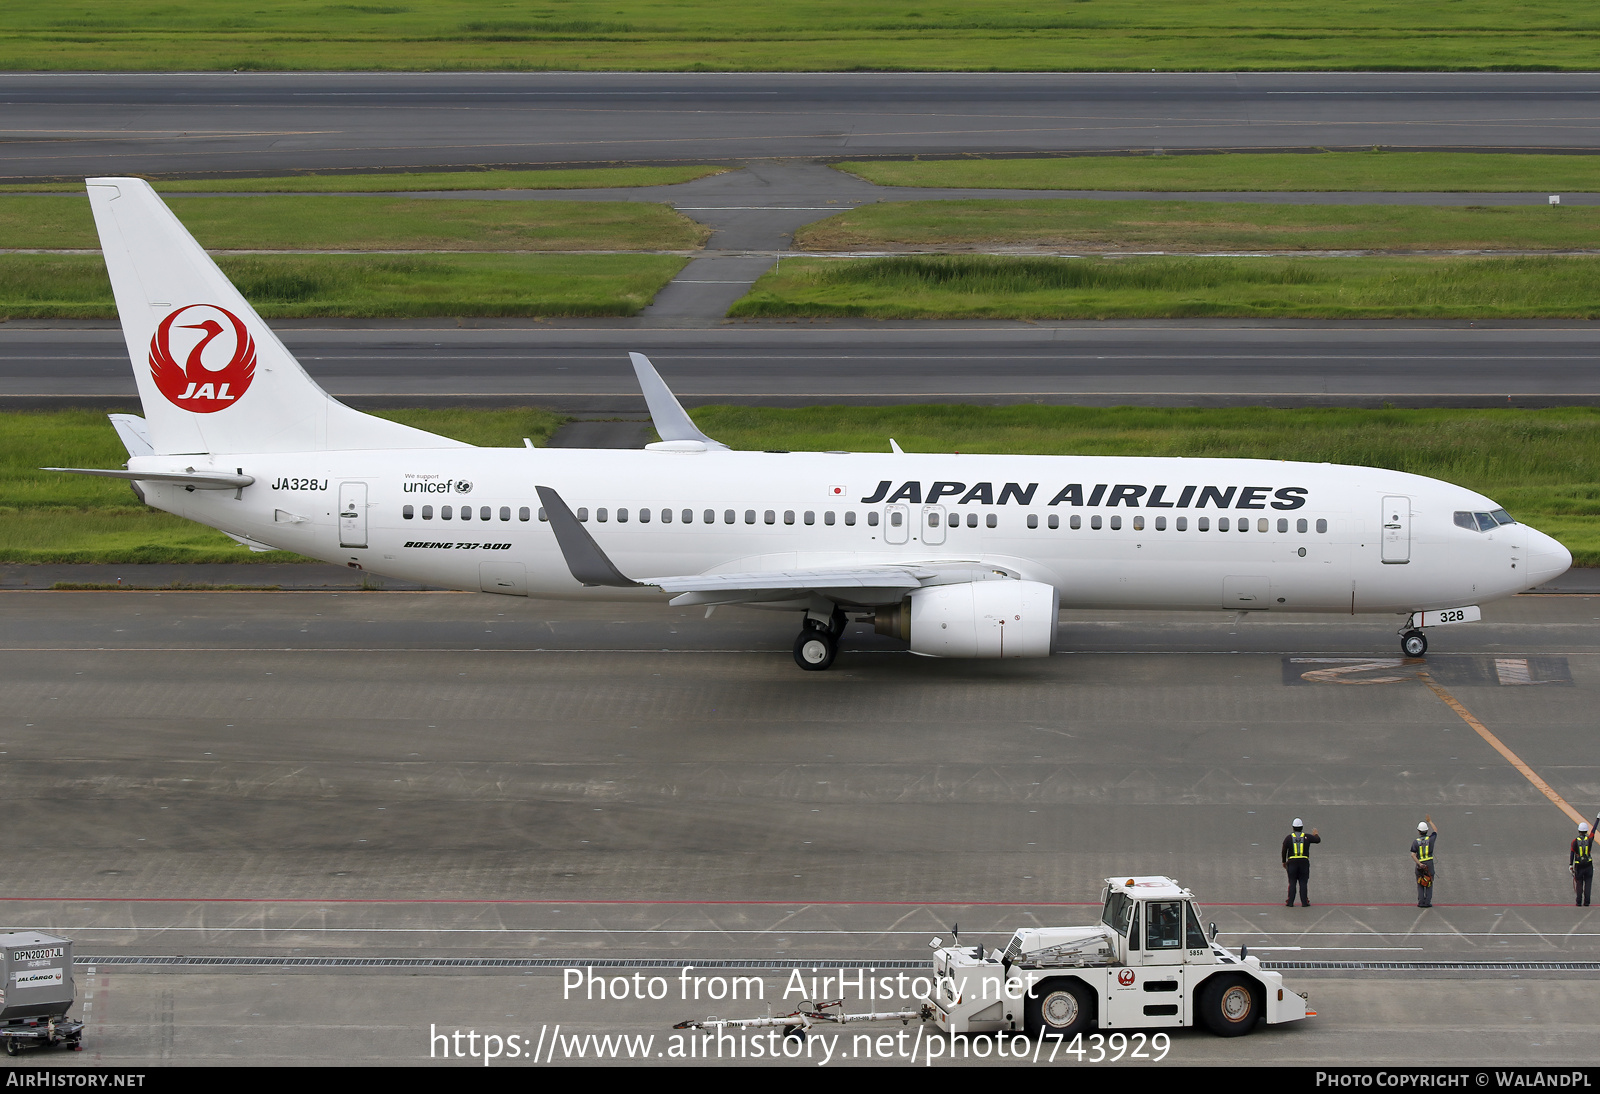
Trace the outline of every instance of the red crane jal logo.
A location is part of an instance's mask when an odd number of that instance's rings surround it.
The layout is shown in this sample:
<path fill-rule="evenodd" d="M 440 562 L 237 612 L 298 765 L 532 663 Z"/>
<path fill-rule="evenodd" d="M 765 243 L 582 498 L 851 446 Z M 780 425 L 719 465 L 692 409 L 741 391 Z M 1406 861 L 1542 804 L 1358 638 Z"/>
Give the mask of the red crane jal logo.
<path fill-rule="evenodd" d="M 163 319 L 151 340 L 150 365 L 155 385 L 174 405 L 194 413 L 213 413 L 232 405 L 250 388 L 257 362 L 256 346 L 242 321 L 226 309 L 206 304 L 193 304 L 175 310 Z"/>
<path fill-rule="evenodd" d="M 1118 983 L 1124 987 L 1130 986 L 1135 982 L 1136 976 L 1133 970 L 1125 968 L 1118 973 Z"/>

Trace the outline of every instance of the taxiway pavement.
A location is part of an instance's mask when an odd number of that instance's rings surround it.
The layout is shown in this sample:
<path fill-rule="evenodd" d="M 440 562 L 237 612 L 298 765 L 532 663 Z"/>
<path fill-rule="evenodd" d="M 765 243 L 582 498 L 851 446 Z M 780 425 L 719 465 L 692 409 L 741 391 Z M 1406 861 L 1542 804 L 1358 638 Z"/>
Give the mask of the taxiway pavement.
<path fill-rule="evenodd" d="M 1507 1062 L 1582 1059 L 1589 1048 L 1569 1014 L 1592 1011 L 1597 981 L 1550 965 L 1600 959 L 1600 920 L 1573 906 L 1564 862 L 1573 822 L 1426 684 L 1428 676 L 1585 817 L 1600 803 L 1600 770 L 1583 747 L 1600 681 L 1600 597 L 1525 596 L 1486 607 L 1485 623 L 1437 630 L 1426 666 L 1399 659 L 1391 618 L 1064 612 L 1061 656 L 1042 661 L 950 663 L 917 659 L 854 627 L 833 670 L 806 674 L 792 664 L 787 616 L 533 601 L 476 594 L 0 592 L 0 790 L 13 830 L 48 840 L 0 864 L 6 921 L 72 936 L 86 957 L 186 956 L 188 966 L 97 966 L 87 1063 L 171 1060 L 421 1058 L 426 1024 L 513 1030 L 537 1018 L 578 1030 L 643 1032 L 728 1005 L 573 1006 L 560 1000 L 560 968 L 408 969 L 417 958 L 568 964 L 708 961 L 915 961 L 956 920 L 964 937 L 994 943 L 1019 925 L 1091 918 L 1101 877 L 1166 872 L 1192 886 L 1226 939 L 1270 960 L 1319 962 L 1300 977 L 1326 1018 L 1232 1045 L 1184 1033 L 1188 1060 L 1417 1060 L 1415 1035 L 1432 1030 L 1428 1057 Z M 1309 909 L 1283 908 L 1279 845 L 1294 815 L 1319 828 Z M 1415 909 L 1406 846 L 1424 812 L 1440 825 L 1436 908 Z M 240 957 L 256 965 L 195 968 L 203 957 Z M 306 1012 L 342 999 L 322 1029 Z M 295 957 L 335 962 L 321 970 L 283 966 Z M 1411 972 L 1374 963 L 1445 962 Z"/>

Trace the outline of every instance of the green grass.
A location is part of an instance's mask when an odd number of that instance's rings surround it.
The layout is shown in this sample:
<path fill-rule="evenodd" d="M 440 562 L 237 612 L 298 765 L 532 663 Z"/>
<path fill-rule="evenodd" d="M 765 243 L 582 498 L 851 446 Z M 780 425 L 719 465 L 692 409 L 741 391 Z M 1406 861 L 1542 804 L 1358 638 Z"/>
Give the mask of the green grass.
<path fill-rule="evenodd" d="M 247 195 L 235 197 L 172 197 L 167 204 L 203 246 L 214 249 L 421 250 L 683 250 L 701 247 L 711 231 L 663 204 L 638 202 L 448 200 L 358 196 Z M 0 197 L 0 248 L 95 248 L 99 245 L 86 195 L 10 195 Z"/>
<path fill-rule="evenodd" d="M 310 173 L 273 177 L 163 179 L 151 182 L 156 191 L 171 193 L 221 192 L 240 193 L 359 193 L 425 191 L 476 191 L 522 189 L 542 190 L 653 186 L 677 184 L 724 172 L 726 167 L 705 165 L 699 166 L 638 166 L 587 169 L 481 170 L 442 172 L 362 173 L 330 175 Z M 84 193 L 82 180 L 0 185 L 0 193 Z"/>
<path fill-rule="evenodd" d="M 856 317 L 886 319 L 1082 319 L 1220 317 L 1382 318 L 1600 318 L 1600 258 L 1578 256 L 1507 258 L 1213 258 L 1181 257 L 1077 259 L 934 255 L 867 259 L 793 259 L 765 275 L 727 313 L 733 317 Z"/>
<path fill-rule="evenodd" d="M 832 166 L 886 186 L 1131 191 L 1325 191 L 1531 192 L 1555 193 L 1600 191 L 1600 156 L 1485 153 L 1393 152 L 1375 150 L 1362 152 L 1200 154 L 1188 155 L 1082 156 L 1056 158 L 841 162 Z"/>
<path fill-rule="evenodd" d="M 210 528 L 140 505 L 124 481 L 39 471 L 40 466 L 120 468 L 128 456 L 103 413 L 92 410 L 0 414 L 0 561 L 15 563 L 60 563 L 277 562 L 305 560 L 286 552 L 252 552 Z M 563 421 L 560 416 L 534 408 L 478 409 L 448 408 L 379 411 L 380 416 L 475 444 L 521 448 L 524 436 L 542 445 Z"/>
<path fill-rule="evenodd" d="M 556 317 L 629 316 L 646 306 L 689 259 L 671 255 L 593 254 L 441 254 L 407 255 L 270 255 L 218 257 L 218 265 L 264 318 L 327 317 Z M 116 314 L 103 261 L 97 256 L 0 254 L 0 318 L 114 318 Z"/>
<path fill-rule="evenodd" d="M 1479 491 L 1503 504 L 1515 517 L 1556 537 L 1573 552 L 1577 565 L 1600 566 L 1600 409 L 1380 410 L 1347 409 L 905 406 L 865 408 L 815 407 L 796 409 L 715 406 L 696 409 L 691 415 L 703 432 L 738 449 L 886 451 L 891 436 L 907 451 L 1256 458 L 1378 466 L 1438 478 Z"/>
<path fill-rule="evenodd" d="M 1593 5 L 1550 5 L 1518 0 L 1463 0 L 1430 4 L 1369 0 L 1358 9 L 1314 0 L 1075 0 L 1050 4 L 1019 0 L 973 0 L 959 5 L 811 0 L 782 5 L 761 5 L 725 0 L 554 0 L 532 5 L 508 0 L 333 4 L 320 0 L 265 0 L 246 6 L 191 2 L 139 8 L 111 0 L 79 0 L 69 5 L 33 0 L 10 0 L 0 21 L 0 68 L 26 70 L 658 69 L 663 70 L 989 70 L 1472 69 L 1593 68 L 1599 17 Z"/>
<path fill-rule="evenodd" d="M 1531 206 L 1292 205 L 1171 201 L 1067 199 L 973 200 L 868 204 L 798 229 L 794 246 L 810 251 L 871 250 L 900 247 L 1023 246 L 1089 251 L 1211 251 L 1543 249 L 1578 249 L 1600 247 L 1600 206 Z"/>

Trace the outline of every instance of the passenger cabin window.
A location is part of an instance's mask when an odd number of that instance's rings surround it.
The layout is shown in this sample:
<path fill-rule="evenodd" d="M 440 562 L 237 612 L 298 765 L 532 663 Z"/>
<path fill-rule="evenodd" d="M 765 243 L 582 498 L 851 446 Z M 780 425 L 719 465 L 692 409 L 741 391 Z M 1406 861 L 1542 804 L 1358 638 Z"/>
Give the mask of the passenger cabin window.
<path fill-rule="evenodd" d="M 453 509 L 451 505 L 443 505 L 440 510 L 440 519 L 444 520 L 448 520 L 452 519 Z"/>
<path fill-rule="evenodd" d="M 609 510 L 606 508 L 597 508 L 596 513 L 596 518 L 597 522 L 608 522 Z"/>
<path fill-rule="evenodd" d="M 785 525 L 793 525 L 795 522 L 795 511 L 784 511 L 784 521 Z"/>
<path fill-rule="evenodd" d="M 1326 533 L 1328 529 L 1328 523 L 1326 519 L 1319 519 L 1316 522 L 1316 532 L 1320 534 Z"/>
<path fill-rule="evenodd" d="M 479 512 L 479 518 L 482 520 L 487 521 L 491 519 L 492 511 L 490 506 L 481 506 Z"/>
<path fill-rule="evenodd" d="M 966 526 L 969 528 L 976 528 L 978 525 L 978 514 L 969 512 L 966 516 Z"/>
<path fill-rule="evenodd" d="M 1122 517 L 1119 515 L 1113 515 L 1110 519 L 1110 528 L 1113 530 L 1120 530 L 1122 526 Z"/>
<path fill-rule="evenodd" d="M 1182 532 L 1187 531 L 1188 525 L 1187 517 L 1180 516 L 1176 518 L 1175 524 L 1176 530 Z"/>
<path fill-rule="evenodd" d="M 985 519 L 985 523 L 987 528 L 993 529 L 997 527 L 997 516 L 994 514 L 988 514 Z"/>
<path fill-rule="evenodd" d="M 748 525 L 756 523 L 756 511 L 752 510 L 746 510 L 744 516 L 744 522 Z"/>
<path fill-rule="evenodd" d="M 402 514 L 403 518 L 409 520 L 414 518 L 415 514 L 415 510 L 414 506 L 409 504 L 403 506 Z"/>
<path fill-rule="evenodd" d="M 434 513 L 433 505 L 423 505 L 421 511 L 421 515 L 422 519 L 427 520 L 433 519 Z"/>
<path fill-rule="evenodd" d="M 511 519 L 511 509 L 507 506 L 500 507 L 500 520 L 508 523 Z M 528 519 L 525 515 L 522 519 Z M 525 509 L 523 513 L 527 513 Z"/>
<path fill-rule="evenodd" d="M 736 512 L 730 509 L 724 511 L 724 523 L 730 525 L 735 523 L 736 517 Z"/>
<path fill-rule="evenodd" d="M 846 511 L 844 514 L 844 522 L 846 526 L 853 526 L 856 522 L 856 515 L 854 511 Z"/>
<path fill-rule="evenodd" d="M 1226 532 L 1230 530 L 1230 518 L 1226 517 L 1220 517 L 1217 522 L 1217 527 L 1219 532 Z"/>
<path fill-rule="evenodd" d="M 629 510 L 626 508 L 619 508 L 617 511 L 616 518 L 619 523 L 626 523 L 629 519 Z"/>
<path fill-rule="evenodd" d="M 815 511 L 805 511 L 803 517 L 803 521 L 805 525 L 810 526 L 814 525 L 815 521 Z"/>
<path fill-rule="evenodd" d="M 1081 529 L 1081 516 L 1076 514 L 1072 514 L 1069 523 L 1071 529 L 1076 530 Z"/>
<path fill-rule="evenodd" d="M 897 511 L 889 514 L 890 521 L 890 525 L 897 528 L 901 526 L 903 522 L 903 514 Z"/>
<path fill-rule="evenodd" d="M 1032 528 L 1038 528 L 1038 516 L 1035 514 L 1029 514 L 1027 518 L 1027 527 Z"/>
<path fill-rule="evenodd" d="M 1306 533 L 1308 530 L 1308 520 L 1301 518 L 1296 521 L 1296 531 L 1299 533 Z"/>
<path fill-rule="evenodd" d="M 461 506 L 461 520 L 466 521 L 472 520 L 472 508 L 469 506 Z"/>
<path fill-rule="evenodd" d="M 832 511 L 826 511 L 824 514 L 824 524 L 827 526 L 833 526 L 835 523 L 835 513 Z"/>
<path fill-rule="evenodd" d="M 1102 526 L 1102 518 L 1099 514 L 1091 515 L 1090 524 L 1090 528 L 1093 530 L 1099 530 Z"/>
<path fill-rule="evenodd" d="M 878 526 L 879 522 L 879 514 L 876 510 L 867 512 L 867 524 L 872 527 Z M 898 527 L 898 518 L 899 514 L 896 514 L 896 524 Z"/>
<path fill-rule="evenodd" d="M 1059 526 L 1059 516 L 1055 514 L 1051 514 L 1048 518 L 1048 527 L 1052 529 L 1057 529 Z"/>
<path fill-rule="evenodd" d="M 1201 532 L 1206 532 L 1210 530 L 1210 517 L 1202 516 L 1197 519 L 1197 529 Z"/>
<path fill-rule="evenodd" d="M 1181 950 L 1183 941 L 1183 905 L 1181 901 L 1148 902 L 1146 910 L 1145 950 Z"/>
<path fill-rule="evenodd" d="M 1141 515 L 1133 518 L 1132 524 L 1133 530 L 1138 531 L 1144 530 L 1145 524 L 1144 517 Z"/>
<path fill-rule="evenodd" d="M 651 520 L 651 510 L 647 508 L 638 510 L 638 520 L 642 523 L 649 523 Z M 670 511 L 664 510 L 664 513 L 670 514 Z"/>
<path fill-rule="evenodd" d="M 577 516 L 580 522 L 587 522 L 589 518 L 589 510 L 585 507 L 580 507 L 577 511 Z"/>
<path fill-rule="evenodd" d="M 706 509 L 703 513 L 703 523 L 708 524 L 715 524 L 715 510 Z"/>

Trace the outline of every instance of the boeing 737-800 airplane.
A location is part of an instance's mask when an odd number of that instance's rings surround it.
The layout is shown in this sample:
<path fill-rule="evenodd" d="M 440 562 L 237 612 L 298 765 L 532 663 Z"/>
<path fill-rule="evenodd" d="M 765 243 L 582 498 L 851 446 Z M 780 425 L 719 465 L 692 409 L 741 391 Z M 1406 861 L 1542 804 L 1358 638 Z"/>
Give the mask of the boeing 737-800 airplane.
<path fill-rule="evenodd" d="M 661 440 L 641 451 L 482 449 L 357 412 L 332 399 L 315 383 L 143 180 L 107 177 L 86 182 L 145 416 L 111 416 L 130 454 L 125 469 L 53 469 L 128 479 L 146 504 L 219 529 L 253 549 L 282 549 L 391 577 L 471 590 L 548 598 L 653 599 L 669 596 L 673 605 L 736 605 L 792 611 L 804 617 L 794 656 L 803 669 L 826 669 L 848 618 L 869 620 L 919 654 L 943 657 L 1044 657 L 1054 648 L 1059 607 L 1401 614 L 1404 653 L 1425 653 L 1424 626 L 1477 620 L 1481 603 L 1529 588 L 1565 572 L 1572 557 L 1556 540 L 1515 521 L 1491 499 L 1442 481 L 1376 468 L 1251 460 L 907 454 L 736 452 L 700 433 L 642 354 L 632 358 Z"/>

